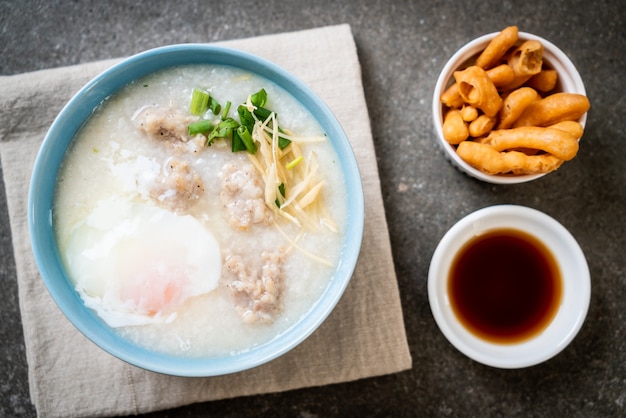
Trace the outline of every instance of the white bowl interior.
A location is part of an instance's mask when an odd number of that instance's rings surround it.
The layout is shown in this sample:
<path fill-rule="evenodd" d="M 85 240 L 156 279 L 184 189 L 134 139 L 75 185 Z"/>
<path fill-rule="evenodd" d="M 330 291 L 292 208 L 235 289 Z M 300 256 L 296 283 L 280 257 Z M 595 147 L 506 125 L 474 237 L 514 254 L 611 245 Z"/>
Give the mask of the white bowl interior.
<path fill-rule="evenodd" d="M 518 175 L 489 175 L 473 167 L 460 158 L 453 147 L 443 138 L 443 106 L 440 100 L 441 95 L 454 81 L 453 73 L 482 51 L 497 34 L 497 32 L 482 36 L 470 42 L 457 51 L 445 65 L 437 80 L 434 91 L 432 107 L 433 121 L 438 143 L 445 155 L 456 168 L 470 176 L 483 181 L 496 184 L 513 184 L 522 183 L 538 179 L 546 174 Z M 544 48 L 543 56 L 545 64 L 558 72 L 559 78 L 559 89 L 565 92 L 576 93 L 585 95 L 586 93 L 584 85 L 579 73 L 573 63 L 560 49 L 550 42 L 538 36 L 523 32 L 519 32 L 519 40 L 538 40 L 543 44 Z M 579 121 L 584 128 L 587 115 L 583 114 Z"/>
<path fill-rule="evenodd" d="M 526 207 L 514 205 L 499 205 L 481 209 L 463 218 L 446 233 L 440 242 L 432 258 L 428 280 L 428 292 L 431 309 L 434 317 L 443 334 L 456 348 L 469 357 L 483 364 L 501 368 L 518 368 L 530 366 L 540 363 L 554 356 L 566 347 L 576 335 L 583 323 L 588 309 L 590 297 L 590 274 L 583 252 L 574 238 L 560 223 L 542 212 Z M 486 231 L 499 228 L 512 228 L 524 231 L 536 237 L 548 247 L 554 255 L 562 275 L 563 285 L 562 301 L 556 316 L 543 332 L 537 336 L 523 342 L 514 344 L 502 344 L 492 343 L 479 338 L 462 326 L 452 309 L 447 290 L 449 270 L 455 255 L 468 240 Z"/>

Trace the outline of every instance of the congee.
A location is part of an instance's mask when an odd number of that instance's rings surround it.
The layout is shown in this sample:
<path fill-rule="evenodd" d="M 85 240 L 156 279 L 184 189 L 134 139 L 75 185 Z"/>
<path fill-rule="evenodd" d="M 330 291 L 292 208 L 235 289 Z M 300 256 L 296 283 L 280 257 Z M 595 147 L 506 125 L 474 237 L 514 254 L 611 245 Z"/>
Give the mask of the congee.
<path fill-rule="evenodd" d="M 52 217 L 59 247 L 67 273 L 85 304 L 126 339 L 155 351 L 184 356 L 221 356 L 245 351 L 268 341 L 288 329 L 313 307 L 331 281 L 343 249 L 347 209 L 346 193 L 342 170 L 330 140 L 310 113 L 300 103 L 274 83 L 249 72 L 227 66 L 191 65 L 166 69 L 132 83 L 104 101 L 81 128 L 67 152 L 59 172 Z"/>

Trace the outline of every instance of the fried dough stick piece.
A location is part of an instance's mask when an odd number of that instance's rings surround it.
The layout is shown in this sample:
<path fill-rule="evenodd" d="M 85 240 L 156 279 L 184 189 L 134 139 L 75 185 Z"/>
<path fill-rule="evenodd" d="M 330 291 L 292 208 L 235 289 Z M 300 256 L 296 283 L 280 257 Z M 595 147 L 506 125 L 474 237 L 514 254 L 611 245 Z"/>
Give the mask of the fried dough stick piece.
<path fill-rule="evenodd" d="M 528 106 L 532 103 L 541 99 L 541 97 L 537 91 L 529 87 L 521 87 L 511 92 L 504 100 L 502 108 L 499 115 L 499 122 L 497 128 L 502 129 L 510 128 Z"/>
<path fill-rule="evenodd" d="M 515 74 L 512 68 L 507 64 L 503 64 L 485 71 L 487 75 L 497 89 L 511 83 L 515 80 Z M 442 93 L 441 98 L 441 102 L 450 108 L 460 108 L 465 104 L 459 92 L 459 85 L 455 82 Z"/>
<path fill-rule="evenodd" d="M 548 126 L 562 121 L 571 120 L 577 120 L 590 109 L 590 104 L 589 99 L 584 95 L 572 93 L 555 93 L 529 105 L 514 123 L 512 127 L 529 126 Z"/>
<path fill-rule="evenodd" d="M 476 65 L 484 69 L 492 68 L 495 64 L 499 62 L 510 48 L 514 46 L 518 39 L 518 28 L 515 26 L 509 26 L 501 31 L 498 35 L 496 35 L 475 61 L 475 66 Z"/>
<path fill-rule="evenodd" d="M 543 63 L 543 46 L 541 42 L 536 40 L 529 40 L 524 42 L 511 53 L 507 58 L 507 62 L 511 67 L 515 73 L 515 78 L 513 82 L 503 88 L 505 90 L 512 90 L 522 85 L 533 76 L 541 72 Z"/>
<path fill-rule="evenodd" d="M 527 148 L 540 150 L 553 155 L 560 159 L 567 161 L 575 157 L 579 149 L 578 138 L 566 131 L 561 129 L 547 128 L 531 126 L 524 127 L 491 131 L 484 142 L 489 145 L 497 151 L 513 150 L 519 148 Z"/>
<path fill-rule="evenodd" d="M 547 173 L 556 170 L 564 161 L 550 154 L 533 155 L 531 156 L 524 153 L 516 151 L 500 152 L 493 148 L 492 146 L 471 141 L 464 141 L 457 147 L 457 152 L 462 159 L 479 170 L 491 175 L 502 174 L 513 174 L 517 175 Z"/>
<path fill-rule="evenodd" d="M 469 132 L 468 127 L 461 115 L 461 111 L 456 109 L 450 109 L 445 115 L 442 128 L 444 137 L 447 142 L 451 144 L 457 144 L 465 140 L 469 137 Z"/>
<path fill-rule="evenodd" d="M 550 128 L 562 130 L 569 133 L 578 139 L 582 137 L 584 130 L 583 126 L 579 122 L 573 121 L 564 121 L 551 125 L 550 124 Z"/>
<path fill-rule="evenodd" d="M 459 92 L 465 103 L 469 104 L 481 110 L 488 116 L 492 117 L 496 115 L 502 106 L 502 100 L 498 93 L 497 89 L 494 84 L 483 69 L 477 66 L 472 66 L 460 71 L 455 71 L 454 77 L 459 87 Z"/>
<path fill-rule="evenodd" d="M 526 85 L 544 93 L 547 93 L 555 88 L 558 80 L 558 74 L 556 70 L 548 69 L 544 69 L 537 74 L 531 77 L 526 83 Z"/>

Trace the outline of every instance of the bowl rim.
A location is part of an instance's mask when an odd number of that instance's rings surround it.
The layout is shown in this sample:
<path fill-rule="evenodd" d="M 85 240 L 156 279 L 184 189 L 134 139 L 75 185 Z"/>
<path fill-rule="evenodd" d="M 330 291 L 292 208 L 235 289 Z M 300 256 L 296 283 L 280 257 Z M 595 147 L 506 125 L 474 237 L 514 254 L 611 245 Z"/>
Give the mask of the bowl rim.
<path fill-rule="evenodd" d="M 428 296 L 432 314 L 440 330 L 451 344 L 468 357 L 480 363 L 497 368 L 514 369 L 532 366 L 544 362 L 560 353 L 575 337 L 583 325 L 590 304 L 591 286 L 590 272 L 582 249 L 569 231 L 552 217 L 536 209 L 518 205 L 504 204 L 484 207 L 465 216 L 452 226 L 441 239 L 432 257 L 428 275 Z M 540 334 L 528 340 L 512 344 L 499 344 L 486 341 L 475 335 L 462 326 L 452 310 L 447 293 L 447 284 L 450 265 L 455 255 L 467 241 L 484 232 L 501 228 L 514 228 L 528 233 L 541 241 L 553 254 L 561 271 L 563 290 L 561 305 L 553 320 Z"/>
<path fill-rule="evenodd" d="M 451 164 L 456 168 L 469 176 L 488 183 L 508 185 L 513 184 L 519 184 L 536 180 L 550 173 L 522 175 L 489 175 L 473 167 L 460 158 L 451 145 L 444 140 L 442 127 L 443 121 L 442 105 L 440 97 L 452 77 L 452 72 L 469 59 L 481 51 L 499 32 L 494 32 L 480 36 L 470 41 L 457 50 L 445 64 L 437 79 L 433 94 L 432 109 L 433 121 L 437 144 Z M 568 56 L 557 46 L 545 38 L 527 32 L 519 31 L 518 40 L 536 40 L 541 42 L 544 48 L 543 57 L 551 66 L 556 67 L 561 83 L 564 73 L 568 75 L 568 86 L 572 86 L 572 92 L 586 95 L 586 90 L 579 71 Z M 587 119 L 587 112 L 579 120 L 584 129 Z"/>
<path fill-rule="evenodd" d="M 273 62 L 251 53 L 218 45 L 189 43 L 164 46 L 147 50 L 128 57 L 108 68 L 85 84 L 65 105 L 55 118 L 44 138 L 36 158 L 29 186 L 27 215 L 30 240 L 36 265 L 50 295 L 66 317 L 80 332 L 106 352 L 126 362 L 147 370 L 175 376 L 204 377 L 234 373 L 260 366 L 288 352 L 310 336 L 330 314 L 341 298 L 353 274 L 361 248 L 364 225 L 364 199 L 362 182 L 356 158 L 347 136 L 338 120 L 321 98 L 301 80 Z M 215 357 L 188 358 L 163 354 L 138 346 L 119 336 L 92 311 L 86 308 L 67 275 L 61 261 L 53 231 L 52 206 L 57 173 L 65 151 L 84 122 L 96 107 L 105 99 L 133 81 L 156 71 L 187 64 L 205 64 L 228 65 L 244 69 L 272 81 L 308 109 L 327 134 L 336 152 L 345 176 L 348 204 L 348 219 L 342 257 L 326 289 L 314 306 L 289 328 L 270 341 L 237 354 Z"/>

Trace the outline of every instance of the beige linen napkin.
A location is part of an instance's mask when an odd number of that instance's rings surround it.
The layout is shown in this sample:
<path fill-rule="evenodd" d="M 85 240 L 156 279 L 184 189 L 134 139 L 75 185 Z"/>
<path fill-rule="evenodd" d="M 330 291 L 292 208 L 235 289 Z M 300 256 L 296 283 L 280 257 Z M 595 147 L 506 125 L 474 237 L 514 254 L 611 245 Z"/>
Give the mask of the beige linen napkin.
<path fill-rule="evenodd" d="M 17 270 L 20 303 L 25 339 L 31 397 L 40 416 L 99 416 L 143 413 L 198 402 L 336 383 L 402 371 L 412 367 L 406 338 L 380 188 L 375 155 L 355 43 L 348 24 L 295 32 L 224 42 L 225 46 L 248 51 L 273 61 L 306 82 L 328 105 L 337 116 L 352 143 L 361 171 L 365 194 L 365 228 L 360 258 L 351 282 L 338 306 L 320 328 L 300 345 L 282 357 L 260 367 L 240 373 L 210 378 L 184 378 L 162 375 L 134 367 L 111 356 L 86 339 L 62 314 L 49 295 L 35 265 L 30 246 L 26 216 L 28 183 L 38 148 L 52 120 L 71 96 L 87 81 L 117 61 L 112 60 L 0 78 L 0 147 Z"/>

